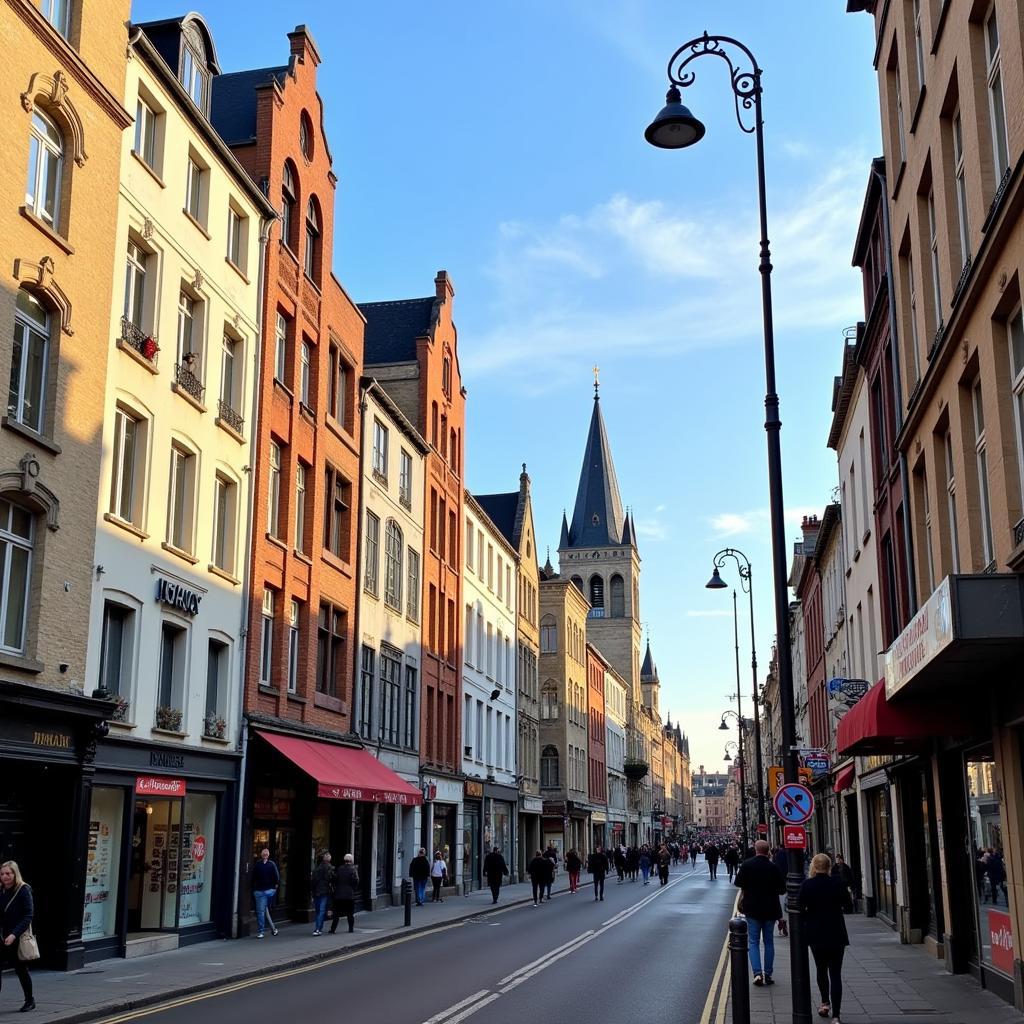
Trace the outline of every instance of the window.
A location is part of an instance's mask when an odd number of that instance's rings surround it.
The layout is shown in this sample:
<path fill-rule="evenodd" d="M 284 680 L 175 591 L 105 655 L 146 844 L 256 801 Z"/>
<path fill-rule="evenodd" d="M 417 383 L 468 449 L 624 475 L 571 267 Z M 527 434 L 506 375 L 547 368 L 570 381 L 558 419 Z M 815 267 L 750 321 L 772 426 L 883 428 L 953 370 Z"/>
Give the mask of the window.
<path fill-rule="evenodd" d="M 913 0 L 913 22 L 918 92 L 924 89 L 925 83 L 924 50 L 923 33 L 921 11 L 921 0 Z"/>
<path fill-rule="evenodd" d="M 549 614 L 542 617 L 540 628 L 540 649 L 542 653 L 557 653 L 557 626 L 554 616 Z"/>
<path fill-rule="evenodd" d="M 603 617 L 604 613 L 604 581 L 601 576 L 595 575 L 591 577 L 589 586 L 591 609 L 590 615 L 593 617 Z"/>
<path fill-rule="evenodd" d="M 373 431 L 372 470 L 375 477 L 386 485 L 388 473 L 388 446 L 389 434 L 388 430 L 379 420 L 375 419 Z"/>
<path fill-rule="evenodd" d="M 197 222 L 204 223 L 203 208 L 204 180 L 204 170 L 193 157 L 189 156 L 187 163 L 185 211 Z"/>
<path fill-rule="evenodd" d="M 61 185 L 64 165 L 64 151 L 63 136 L 53 121 L 37 109 L 33 113 L 30 132 L 29 163 L 24 205 L 28 211 L 54 228 L 58 228 Z"/>
<path fill-rule="evenodd" d="M 223 738 L 225 729 L 221 715 L 228 678 L 228 659 L 229 649 L 227 643 L 211 638 L 208 643 L 208 652 L 206 694 L 204 713 L 204 735 Z"/>
<path fill-rule="evenodd" d="M 135 241 L 129 240 L 127 249 L 126 276 L 123 317 L 140 333 L 143 329 L 143 323 L 148 255 Z"/>
<path fill-rule="evenodd" d="M 405 668 L 405 680 L 403 718 L 403 747 L 414 751 L 417 747 L 418 722 L 416 705 L 417 685 L 417 667 L 407 664 Z"/>
<path fill-rule="evenodd" d="M 611 577 L 610 584 L 610 613 L 612 617 L 623 617 L 625 614 L 624 591 L 624 583 L 623 579 L 620 575 L 616 574 Z"/>
<path fill-rule="evenodd" d="M 1022 500 L 1024 497 L 1024 309 L 1019 306 L 1009 319 L 1007 325 L 1007 335 L 1011 372 L 1011 379 L 1018 460 L 1018 469 Z"/>
<path fill-rule="evenodd" d="M 99 683 L 114 698 L 130 699 L 134 626 L 134 609 L 108 599 L 104 604 L 103 626 Z M 129 720 L 126 706 L 115 714 L 120 715 L 119 720 Z"/>
<path fill-rule="evenodd" d="M 330 374 L 329 387 L 329 413 L 344 426 L 347 413 L 347 396 L 349 383 L 349 370 L 337 346 L 332 344 L 329 351 Z"/>
<path fill-rule="evenodd" d="M 559 716 L 557 684 L 553 681 L 549 680 L 544 685 L 541 691 L 540 712 L 541 719 L 546 720 L 556 720 Z"/>
<path fill-rule="evenodd" d="M 989 112 L 992 137 L 993 158 L 997 183 L 1001 182 L 1004 175 L 1009 169 L 1009 161 L 1004 99 L 1001 71 L 1000 39 L 995 6 L 993 3 L 985 19 L 985 35 Z"/>
<path fill-rule="evenodd" d="M 300 150 L 305 158 L 308 160 L 312 157 L 312 125 L 308 114 L 304 110 L 300 117 L 299 140 Z"/>
<path fill-rule="evenodd" d="M 953 451 L 951 433 L 947 430 L 944 441 L 944 447 L 946 470 L 947 511 L 950 546 L 950 571 L 955 574 L 960 571 L 959 553 L 957 531 L 957 521 L 956 482 L 954 470 Z"/>
<path fill-rule="evenodd" d="M 306 512 L 306 483 L 307 467 L 300 460 L 296 466 L 295 491 L 295 532 L 294 541 L 295 551 L 306 552 L 306 532 L 305 528 Z"/>
<path fill-rule="evenodd" d="M 310 393 L 311 371 L 312 357 L 310 343 L 304 340 L 301 345 L 300 350 L 300 402 L 308 408 L 311 408 Z"/>
<path fill-rule="evenodd" d="M 207 88 L 207 74 L 200 56 L 190 46 L 186 45 L 183 48 L 180 80 L 192 100 L 201 110 L 205 110 L 205 99 Z"/>
<path fill-rule="evenodd" d="M 194 454 L 185 448 L 172 444 L 171 451 L 168 495 L 167 543 L 179 550 L 191 552 L 192 546 L 192 525 L 195 494 L 195 468 L 196 460 Z"/>
<path fill-rule="evenodd" d="M 349 561 L 349 535 L 350 485 L 338 471 L 328 465 L 325 474 L 325 496 L 324 547 L 332 554 L 346 561 Z"/>
<path fill-rule="evenodd" d="M 288 322 L 285 316 L 279 311 L 276 318 L 275 331 L 275 355 L 274 368 L 275 378 L 283 383 L 286 381 L 286 361 L 288 326 Z"/>
<path fill-rule="evenodd" d="M 541 779 L 540 783 L 542 788 L 559 788 L 559 761 L 557 748 L 551 744 L 543 748 L 541 755 Z"/>
<path fill-rule="evenodd" d="M 242 272 L 246 269 L 247 218 L 234 207 L 229 205 L 228 215 L 227 254 L 227 260 Z"/>
<path fill-rule="evenodd" d="M 403 448 L 400 452 L 399 501 L 407 508 L 411 509 L 412 503 L 412 487 L 413 465 L 412 456 Z"/>
<path fill-rule="evenodd" d="M 0 648 L 13 653 L 22 653 L 24 649 L 34 533 L 34 519 L 29 511 L 6 500 L 0 500 L 0 570 L 2 574 L 2 593 L 0 597 L 0 625 L 3 631 Z"/>
<path fill-rule="evenodd" d="M 275 594 L 273 590 L 265 587 L 263 596 L 261 618 L 261 649 L 260 672 L 260 684 L 268 687 L 272 685 L 273 645 L 274 618 L 275 612 Z"/>
<path fill-rule="evenodd" d="M 377 597 L 378 591 L 379 532 L 379 518 L 371 512 L 367 511 L 365 538 L 365 559 L 364 588 L 373 595 Z"/>
<path fill-rule="evenodd" d="M 993 561 L 994 555 L 989 488 L 985 423 L 980 377 L 975 380 L 972 389 L 972 398 L 976 459 L 981 512 L 983 562 L 986 567 Z"/>
<path fill-rule="evenodd" d="M 201 324 L 197 320 L 197 315 L 200 311 L 201 304 L 196 301 L 182 289 L 179 293 L 177 323 L 177 353 L 179 366 L 178 373 L 180 379 L 182 367 L 197 381 L 200 373 L 199 354 L 201 338 Z"/>
<path fill-rule="evenodd" d="M 339 682 L 343 681 L 345 665 L 344 652 L 346 625 L 344 612 L 327 604 L 321 604 L 318 621 L 317 678 L 317 691 L 327 696 L 337 697 L 341 689 Z"/>
<path fill-rule="evenodd" d="M 361 649 L 360 678 L 358 709 L 358 723 L 360 735 L 366 738 L 371 738 L 372 714 L 372 699 L 375 670 L 375 653 L 374 649 L 364 645 Z"/>
<path fill-rule="evenodd" d="M 290 605 L 288 644 L 288 675 L 287 688 L 289 693 L 297 693 L 298 687 L 300 628 L 300 604 L 298 600 L 292 599 Z"/>
<path fill-rule="evenodd" d="M 176 732 L 181 731 L 183 706 L 185 666 L 187 658 L 187 630 L 166 620 L 162 623 L 160 657 L 158 705 L 156 712 L 156 727 Z"/>
<path fill-rule="evenodd" d="M 223 415 L 225 408 L 237 413 L 240 404 L 241 384 L 241 371 L 239 355 L 241 343 L 226 332 L 222 337 L 220 399 L 221 407 L 219 411 Z"/>
<path fill-rule="evenodd" d="M 118 407 L 115 412 L 115 421 L 110 509 L 111 513 L 126 522 L 137 523 L 141 492 L 141 481 L 137 481 L 136 465 L 141 453 L 141 423 L 125 409 Z"/>
<path fill-rule="evenodd" d="M 901 162 L 906 162 L 905 117 L 903 103 L 901 82 L 898 65 L 894 70 L 895 103 L 897 115 L 897 125 L 899 150 Z"/>
<path fill-rule="evenodd" d="M 286 161 L 283 168 L 282 187 L 282 202 L 281 235 L 282 240 L 289 248 L 294 248 L 293 239 L 295 224 L 296 191 L 293 171 L 291 163 Z"/>
<path fill-rule="evenodd" d="M 391 745 L 397 745 L 399 740 L 401 703 L 401 657 L 399 652 L 385 646 L 380 651 L 381 704 L 380 715 L 380 740 Z"/>
<path fill-rule="evenodd" d="M 957 109 L 952 120 L 952 134 L 954 161 L 955 185 L 958 219 L 959 236 L 961 247 L 961 264 L 965 266 L 971 257 L 967 191 L 966 186 L 961 112 Z"/>
<path fill-rule="evenodd" d="M 450 398 L 451 396 L 451 358 L 446 354 L 444 357 L 442 367 L 442 388 L 445 395 Z"/>
<path fill-rule="evenodd" d="M 32 294 L 21 288 L 17 295 L 7 416 L 40 433 L 44 427 L 45 398 L 51 322 L 48 312 Z"/>
<path fill-rule="evenodd" d="M 69 35 L 71 6 L 71 0 L 40 0 L 39 6 L 43 15 L 54 27 L 60 34 L 66 37 Z"/>
<path fill-rule="evenodd" d="M 306 233 L 304 257 L 304 271 L 308 278 L 315 280 L 317 259 L 319 248 L 320 224 L 319 216 L 315 200 L 311 197 L 307 204 L 306 217 Z"/>
<path fill-rule="evenodd" d="M 271 441 L 270 448 L 269 463 L 270 467 L 268 489 L 268 508 L 267 531 L 270 536 L 279 537 L 280 515 L 281 459 L 281 447 L 277 442 Z"/>
<path fill-rule="evenodd" d="M 929 243 L 931 259 L 932 285 L 935 314 L 936 332 L 941 331 L 944 325 L 942 302 L 940 272 L 940 260 L 934 192 L 930 190 L 927 199 L 927 205 L 929 225 Z"/>
<path fill-rule="evenodd" d="M 385 535 L 385 603 L 401 612 L 402 604 L 403 573 L 402 560 L 404 545 L 403 533 L 395 520 L 388 520 Z"/>
<path fill-rule="evenodd" d="M 152 169 L 156 168 L 157 114 L 141 96 L 137 100 L 133 152 Z"/>
<path fill-rule="evenodd" d="M 407 552 L 408 569 L 407 578 L 407 615 L 413 622 L 418 622 L 420 617 L 420 554 L 410 547 Z"/>
<path fill-rule="evenodd" d="M 908 252 L 906 258 L 906 266 L 910 305 L 910 322 L 911 348 L 913 379 L 912 388 L 916 386 L 921 379 L 920 364 L 920 351 L 919 318 L 917 304 L 917 296 L 912 255 Z"/>
<path fill-rule="evenodd" d="M 934 554 L 934 534 L 931 507 L 931 501 L 925 473 L 916 474 L 919 491 L 919 497 L 923 507 L 925 542 L 925 569 L 927 573 L 927 583 L 929 595 L 934 589 L 936 581 Z M 895 588 L 889 598 L 892 603 L 893 614 L 896 615 Z M 895 587 L 895 565 L 893 565 L 893 587 Z M 898 624 L 893 634 L 893 638 L 898 634 L 899 630 Z M 891 546 L 891 542 L 887 536 L 887 542 Z"/>
<path fill-rule="evenodd" d="M 214 519 L 212 552 L 214 565 L 227 573 L 232 573 L 234 569 L 236 499 L 236 487 L 234 483 L 217 473 L 214 484 Z"/>

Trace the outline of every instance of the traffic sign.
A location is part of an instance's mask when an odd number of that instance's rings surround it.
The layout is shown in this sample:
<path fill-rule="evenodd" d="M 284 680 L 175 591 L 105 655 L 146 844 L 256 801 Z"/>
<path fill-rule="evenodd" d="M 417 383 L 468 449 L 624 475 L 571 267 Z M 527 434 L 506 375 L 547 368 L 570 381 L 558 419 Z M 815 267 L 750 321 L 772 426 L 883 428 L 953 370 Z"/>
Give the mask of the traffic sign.
<path fill-rule="evenodd" d="M 786 825 L 783 829 L 783 844 L 785 849 L 797 849 L 801 850 L 806 849 L 806 831 L 804 827 L 799 825 Z"/>
<path fill-rule="evenodd" d="M 768 831 L 768 827 L 766 823 L 757 823 L 757 833 L 762 836 L 767 835 Z"/>
<path fill-rule="evenodd" d="M 783 784 L 784 772 L 782 766 L 771 766 L 768 770 L 769 791 L 771 796 L 774 798 L 779 788 Z M 800 782 L 809 786 L 813 778 L 813 773 L 810 768 L 802 766 L 799 769 Z"/>
<path fill-rule="evenodd" d="M 801 825 L 811 818 L 814 808 L 814 800 L 809 788 L 799 783 L 786 783 L 779 787 L 773 802 L 773 806 L 784 824 Z"/>

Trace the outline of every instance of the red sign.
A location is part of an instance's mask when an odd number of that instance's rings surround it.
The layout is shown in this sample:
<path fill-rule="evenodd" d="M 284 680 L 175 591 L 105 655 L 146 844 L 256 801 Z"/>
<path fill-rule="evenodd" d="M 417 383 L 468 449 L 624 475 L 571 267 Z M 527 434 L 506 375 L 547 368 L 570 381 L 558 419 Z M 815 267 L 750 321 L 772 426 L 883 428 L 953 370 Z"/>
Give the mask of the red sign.
<path fill-rule="evenodd" d="M 768 827 L 766 823 L 758 823 L 757 828 L 757 833 L 760 835 L 767 835 L 768 831 Z"/>
<path fill-rule="evenodd" d="M 320 783 L 317 794 L 322 798 L 405 805 L 417 805 L 423 802 L 423 796 L 418 791 L 397 792 L 357 786 L 339 786 L 327 783 Z M 436 786 L 431 784 L 428 788 L 428 799 L 434 799 L 436 792 Z"/>
<path fill-rule="evenodd" d="M 787 825 L 783 827 L 783 844 L 786 849 L 797 849 L 801 850 L 806 849 L 806 829 L 802 826 L 797 826 Z"/>
<path fill-rule="evenodd" d="M 673 823 L 673 818 L 668 816 L 661 816 L 661 824 L 663 828 L 667 829 L 672 827 Z"/>
<path fill-rule="evenodd" d="M 988 910 L 988 927 L 990 935 L 991 957 L 993 965 L 998 969 L 1012 976 L 1014 972 L 1014 955 L 1012 925 L 1010 916 L 1003 912 L 995 910 Z"/>
<path fill-rule="evenodd" d="M 197 863 L 201 863 L 205 858 L 207 843 L 205 836 L 201 835 L 197 835 L 193 841 L 191 849 L 192 858 Z"/>
<path fill-rule="evenodd" d="M 184 779 L 180 779 L 152 776 L 138 776 L 135 783 L 135 794 L 146 796 L 183 797 L 186 792 L 186 783 Z"/>

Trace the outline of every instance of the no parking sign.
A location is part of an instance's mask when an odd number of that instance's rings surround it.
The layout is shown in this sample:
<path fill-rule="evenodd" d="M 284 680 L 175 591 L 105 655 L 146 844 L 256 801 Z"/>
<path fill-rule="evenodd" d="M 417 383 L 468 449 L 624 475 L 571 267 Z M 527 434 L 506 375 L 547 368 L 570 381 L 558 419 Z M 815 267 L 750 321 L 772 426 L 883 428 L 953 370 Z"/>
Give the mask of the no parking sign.
<path fill-rule="evenodd" d="M 785 783 L 779 787 L 773 802 L 775 810 L 779 817 L 785 824 L 796 825 L 802 825 L 810 819 L 814 810 L 814 801 L 813 796 L 807 787 L 799 783 Z"/>

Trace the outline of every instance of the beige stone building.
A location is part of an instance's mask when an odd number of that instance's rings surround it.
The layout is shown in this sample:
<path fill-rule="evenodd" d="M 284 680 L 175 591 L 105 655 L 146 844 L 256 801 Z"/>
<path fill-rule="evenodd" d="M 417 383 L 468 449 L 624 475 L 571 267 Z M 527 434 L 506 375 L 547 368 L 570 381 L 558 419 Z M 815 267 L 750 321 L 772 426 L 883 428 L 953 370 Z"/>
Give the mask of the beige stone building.
<path fill-rule="evenodd" d="M 107 332 L 115 266 L 113 245 L 118 209 L 117 185 L 122 135 L 132 122 L 123 104 L 129 2 L 108 0 L 71 4 L 42 4 L 28 0 L 4 0 L 0 10 L 4 39 L 0 212 L 3 285 L 0 289 L 0 368 L 9 383 L 7 411 L 0 422 L 0 737 L 0 770 L 8 781 L 0 840 L 0 856 L 32 865 L 33 875 L 56 881 L 37 890 L 36 926 L 45 964 L 77 967 L 84 961 L 81 931 L 88 805 L 96 732 L 109 706 L 87 699 L 86 662 L 95 516 L 102 448 L 103 398 L 109 348 Z"/>

